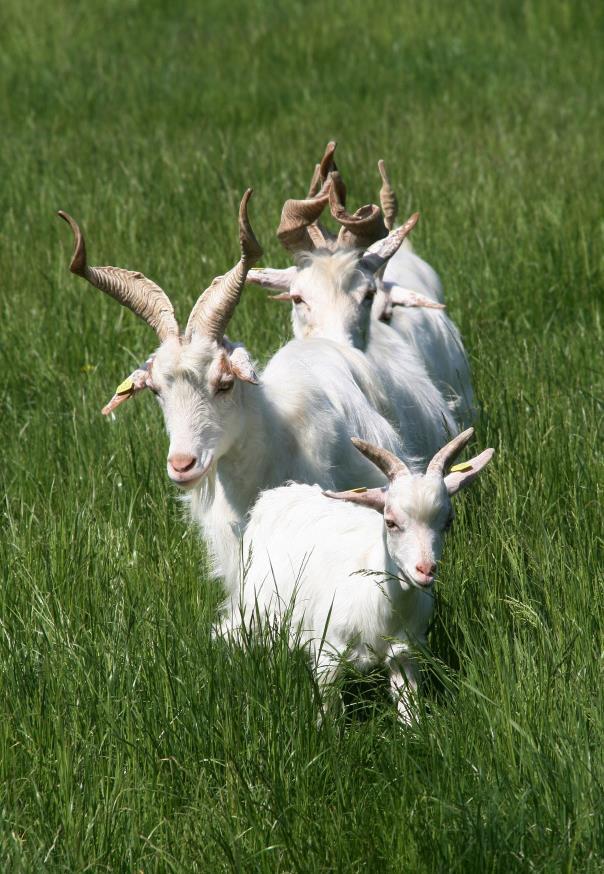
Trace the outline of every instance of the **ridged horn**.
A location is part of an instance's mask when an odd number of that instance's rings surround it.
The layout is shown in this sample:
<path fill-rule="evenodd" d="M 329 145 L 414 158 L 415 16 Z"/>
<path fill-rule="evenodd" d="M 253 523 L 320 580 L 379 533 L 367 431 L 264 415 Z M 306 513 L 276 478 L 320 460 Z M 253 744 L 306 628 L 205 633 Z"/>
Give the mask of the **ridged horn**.
<path fill-rule="evenodd" d="M 84 237 L 76 221 L 67 213 L 61 210 L 57 214 L 69 224 L 74 235 L 75 244 L 70 266 L 71 272 L 86 279 L 89 283 L 115 299 L 121 304 L 128 308 L 154 329 L 161 341 L 172 335 L 178 336 L 179 330 L 172 305 L 166 293 L 155 283 L 140 273 L 110 266 L 102 267 L 90 267 L 87 263 Z"/>
<path fill-rule="evenodd" d="M 372 204 L 361 207 L 352 215 L 347 212 L 341 198 L 341 178 L 337 171 L 331 174 L 332 182 L 330 189 L 330 210 L 334 219 L 342 226 L 338 236 L 338 246 L 350 248 L 366 248 L 370 246 L 377 240 L 387 235 L 387 230 L 383 220 L 380 208 Z"/>
<path fill-rule="evenodd" d="M 393 231 L 385 238 L 379 240 L 372 245 L 364 252 L 362 260 L 367 268 L 375 272 L 386 264 L 389 259 L 398 251 L 404 240 L 413 229 L 417 223 L 420 217 L 420 213 L 415 213 L 402 225 Z"/>
<path fill-rule="evenodd" d="M 320 163 L 316 164 L 307 195 L 307 199 L 316 197 L 331 172 L 338 169 L 333 156 L 337 145 L 336 141 L 330 141 L 327 145 Z"/>
<path fill-rule="evenodd" d="M 391 185 L 383 159 L 378 162 L 378 168 L 382 181 L 382 185 L 379 194 L 385 225 L 390 232 L 394 227 L 398 209 L 398 201 L 394 190 Z"/>
<path fill-rule="evenodd" d="M 317 222 L 329 200 L 330 179 L 329 178 L 315 197 L 302 200 L 287 200 L 284 204 L 282 211 L 280 224 L 277 230 L 277 235 L 284 248 L 293 253 L 314 248 L 314 243 L 308 227 Z"/>
<path fill-rule="evenodd" d="M 444 476 L 446 467 L 451 464 L 469 442 L 474 433 L 474 428 L 470 427 L 455 437 L 435 454 L 427 467 L 426 474 Z"/>
<path fill-rule="evenodd" d="M 395 455 L 389 451 L 358 438 L 351 438 L 353 444 L 362 454 L 382 471 L 389 481 L 393 481 L 396 477 L 409 474 L 410 472 L 406 464 Z"/>
<path fill-rule="evenodd" d="M 262 254 L 262 249 L 255 236 L 248 218 L 247 206 L 253 190 L 249 188 L 243 196 L 239 210 L 239 234 L 241 253 L 240 261 L 226 274 L 215 278 L 211 284 L 201 295 L 192 310 L 187 323 L 185 339 L 190 340 L 193 332 L 198 332 L 219 342 L 222 340 L 227 325 L 239 301 L 245 282 L 248 270 L 259 260 Z"/>

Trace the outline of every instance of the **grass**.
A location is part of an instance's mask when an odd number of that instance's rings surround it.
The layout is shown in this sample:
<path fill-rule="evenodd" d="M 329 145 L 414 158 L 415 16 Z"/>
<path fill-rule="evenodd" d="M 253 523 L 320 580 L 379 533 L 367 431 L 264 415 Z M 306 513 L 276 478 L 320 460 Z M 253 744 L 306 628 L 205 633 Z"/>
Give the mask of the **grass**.
<path fill-rule="evenodd" d="M 3 871 L 592 872 L 604 870 L 602 495 L 602 295 L 604 274 L 601 163 L 604 130 L 603 15 L 601 5 L 584 2 L 396 3 L 240 2 L 169 3 L 159 0 L 87 4 L 5 1 L 0 12 L 0 207 L 1 588 L 0 605 L 0 866 Z M 235 213 L 243 188 L 255 186 L 252 220 L 272 265 L 288 263 L 273 235 L 284 198 L 304 192 L 311 168 L 330 136 L 340 140 L 339 158 L 354 204 L 376 198 L 378 157 L 385 157 L 404 211 L 423 213 L 413 241 L 443 276 L 450 309 L 470 350 L 481 411 L 477 444 L 498 450 L 489 475 L 462 500 L 442 569 L 437 621 L 431 636 L 433 682 L 417 727 L 403 732 L 380 694 L 366 694 L 366 713 L 316 725 L 317 700 L 305 663 L 278 638 L 245 654 L 209 638 L 220 587 L 208 579 L 202 543 L 187 525 L 164 471 L 166 440 L 156 408 L 143 397 L 122 410 L 115 424 L 102 421 L 98 410 L 124 375 L 152 349 L 153 337 L 143 324 L 69 275 L 70 235 L 52 212 L 63 207 L 83 222 L 92 261 L 140 268 L 169 291 L 183 320 L 199 291 L 236 259 Z M 229 331 L 264 361 L 288 335 L 287 316 L 249 288 Z"/>

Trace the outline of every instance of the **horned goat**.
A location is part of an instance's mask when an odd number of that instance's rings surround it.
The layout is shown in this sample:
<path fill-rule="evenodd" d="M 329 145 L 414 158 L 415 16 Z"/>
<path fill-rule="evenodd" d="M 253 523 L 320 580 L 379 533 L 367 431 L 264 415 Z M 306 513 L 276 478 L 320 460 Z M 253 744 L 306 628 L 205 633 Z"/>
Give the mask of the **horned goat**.
<path fill-rule="evenodd" d="M 311 273 L 307 268 L 313 264 L 307 253 L 318 249 L 323 253 L 356 250 L 360 261 L 366 261 L 369 253 L 361 251 L 382 239 L 395 224 L 397 201 L 383 162 L 377 163 L 383 181 L 380 196 L 382 211 L 375 205 L 364 206 L 351 215 L 345 210 L 346 188 L 334 162 L 335 142 L 327 145 L 322 161 L 318 164 L 306 200 L 286 200 L 277 234 L 285 248 L 296 257 L 299 266 L 281 270 L 252 270 L 247 280 L 281 292 L 275 299 L 290 299 L 294 304 L 292 318 L 295 336 L 299 336 L 312 330 L 315 336 L 337 336 L 343 333 L 357 345 L 359 334 L 367 336 L 369 319 L 366 307 L 373 297 L 371 312 L 374 319 L 388 322 L 415 354 L 444 397 L 458 424 L 467 425 L 473 418 L 473 392 L 468 362 L 459 332 L 444 310 L 442 287 L 438 276 L 431 267 L 414 253 L 407 236 L 412 225 L 400 236 L 400 229 L 390 238 L 399 242 L 373 271 L 373 277 L 360 283 L 360 288 L 348 281 L 339 284 L 339 294 L 330 293 L 330 278 Z M 341 226 L 337 238 L 321 225 L 320 217 L 328 202 L 332 215 Z M 385 360 L 376 347 L 375 358 L 379 363 Z"/>
<path fill-rule="evenodd" d="M 364 353 L 372 366 L 376 381 L 382 385 L 389 404 L 382 411 L 392 422 L 401 436 L 406 452 L 425 462 L 447 438 L 458 431 L 457 423 L 439 389 L 433 382 L 413 345 L 405 342 L 389 325 L 370 316 L 377 287 L 375 274 L 383 269 L 416 223 L 417 214 L 388 236 L 375 242 L 364 252 L 339 245 L 335 248 L 322 247 L 307 253 L 297 251 L 301 232 L 317 233 L 315 201 L 327 196 L 331 197 L 333 213 L 347 223 L 343 228 L 349 236 L 353 225 L 364 245 L 371 242 L 374 235 L 369 226 L 379 218 L 381 228 L 383 224 L 378 207 L 367 220 L 344 216 L 334 192 L 339 187 L 339 178 L 334 171 L 328 193 L 303 202 L 287 201 L 284 207 L 279 234 L 289 248 L 297 254 L 297 266 L 282 270 L 253 268 L 248 274 L 247 281 L 281 292 L 271 299 L 292 302 L 293 334 L 299 338 L 327 338 Z M 409 296 L 409 303 L 420 306 L 440 306 L 416 293 Z"/>
<path fill-rule="evenodd" d="M 242 199 L 239 215 L 241 259 L 229 273 L 214 280 L 193 306 L 184 334 L 180 332 L 169 297 L 144 275 L 117 268 L 87 266 L 83 235 L 75 221 L 65 213 L 59 213 L 71 226 L 76 241 L 70 269 L 135 312 L 156 331 L 161 342 L 158 351 L 121 384 L 103 412 L 107 413 L 143 389 L 151 388 L 160 403 L 170 441 L 166 466 L 171 480 L 187 491 L 193 520 L 199 524 L 209 543 L 216 572 L 233 580 L 238 562 L 241 525 L 259 492 L 291 479 L 309 483 L 320 482 L 327 488 L 344 488 L 366 477 L 375 484 L 383 482 L 381 475 L 353 449 L 349 438 L 357 432 L 398 452 L 402 447 L 392 427 L 375 409 L 386 402 L 376 394 L 367 363 L 329 340 L 290 341 L 272 357 L 263 373 L 259 376 L 246 349 L 227 340 L 225 329 L 240 298 L 248 269 L 262 253 L 246 215 L 250 191 Z"/>
<path fill-rule="evenodd" d="M 463 426 L 472 421 L 475 415 L 473 387 L 468 359 L 459 330 L 444 309 L 421 307 L 411 308 L 408 303 L 410 296 L 415 294 L 439 304 L 444 301 L 441 283 L 437 273 L 411 249 L 401 247 L 386 266 L 372 310 L 373 317 L 388 323 L 421 358 L 428 372 L 447 400 L 449 406 L 458 423 Z"/>
<path fill-rule="evenodd" d="M 492 458 L 493 450 L 488 449 L 451 472 L 445 471 L 473 435 L 472 427 L 454 438 L 432 458 L 424 475 L 414 474 L 395 454 L 353 437 L 353 444 L 389 479 L 386 487 L 322 493 L 320 486 L 293 484 L 263 493 L 253 508 L 243 541 L 244 557 L 249 556 L 238 591 L 233 590 L 216 631 L 232 639 L 240 639 L 242 631 L 287 623 L 293 644 L 306 646 L 320 686 L 326 689 L 345 659 L 362 671 L 379 662 L 387 663 L 392 696 L 397 700 L 400 718 L 408 723 L 412 714 L 412 698 L 418 683 L 417 647 L 424 646 L 434 603 L 432 588 L 446 533 L 454 517 L 450 498 L 474 479 Z"/>

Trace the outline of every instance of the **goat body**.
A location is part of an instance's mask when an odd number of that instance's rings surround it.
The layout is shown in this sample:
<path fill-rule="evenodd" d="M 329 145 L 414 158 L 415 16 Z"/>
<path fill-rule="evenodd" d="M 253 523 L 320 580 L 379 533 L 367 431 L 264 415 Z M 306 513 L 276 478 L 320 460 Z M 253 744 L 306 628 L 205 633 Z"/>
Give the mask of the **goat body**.
<path fill-rule="evenodd" d="M 243 542 L 243 561 L 250 560 L 245 572 L 238 574 L 242 584 L 233 591 L 225 607 L 226 614 L 220 627 L 221 633 L 230 636 L 237 635 L 243 623 L 252 623 L 257 616 L 264 622 L 279 622 L 287 616 L 295 641 L 307 647 L 320 684 L 325 687 L 332 679 L 344 657 L 359 670 L 365 670 L 380 662 L 387 662 L 391 674 L 393 693 L 398 695 L 406 682 L 417 686 L 417 666 L 412 652 L 419 645 L 424 645 L 434 603 L 432 592 L 401 583 L 400 572 L 388 552 L 382 518 L 373 509 L 327 500 L 319 486 L 291 485 L 263 493 L 254 508 Z M 403 718 L 408 709 L 407 700 L 401 705 Z"/>
<path fill-rule="evenodd" d="M 396 287 L 409 289 L 439 302 L 444 302 L 442 285 L 436 271 L 411 250 L 410 245 L 403 245 L 392 257 L 385 268 L 382 285 L 386 295 L 386 311 L 390 315 L 389 324 L 420 357 L 430 375 L 443 394 L 459 425 L 468 425 L 474 417 L 474 398 L 469 363 L 459 331 L 445 311 L 426 308 L 414 308 L 396 305 Z M 376 296 L 375 311 L 383 307 L 380 293 Z"/>
<path fill-rule="evenodd" d="M 405 342 L 397 332 L 387 324 L 371 317 L 371 303 L 377 288 L 373 275 L 359 260 L 358 252 L 347 250 L 319 250 L 302 257 L 298 272 L 286 275 L 291 284 L 288 293 L 280 298 L 293 301 L 292 323 L 295 336 L 299 338 L 327 338 L 367 359 L 371 366 L 373 383 L 382 387 L 381 394 L 387 398 L 387 406 L 377 407 L 391 422 L 401 437 L 406 455 L 425 462 L 458 428 L 445 399 L 433 382 L 414 344 Z M 262 275 L 262 271 L 256 271 L 254 276 Z"/>
<path fill-rule="evenodd" d="M 206 474 L 187 493 L 193 520 L 199 524 L 209 544 L 217 574 L 224 575 L 229 592 L 239 571 L 240 539 L 247 514 L 260 491 L 294 480 L 307 483 L 319 482 L 327 489 L 384 483 L 384 477 L 354 449 L 349 437 L 359 434 L 400 454 L 403 448 L 393 428 L 372 404 L 385 405 L 371 381 L 371 371 L 366 361 L 353 350 L 344 350 L 328 340 L 291 341 L 271 358 L 257 386 L 237 379 L 228 396 L 204 401 L 204 388 L 198 379 L 208 368 L 203 355 L 213 356 L 213 349 L 204 349 L 205 340 L 197 338 L 187 349 L 191 373 L 179 371 L 164 346 L 160 347 L 153 364 L 154 381 L 162 387 L 164 414 L 171 439 L 171 452 L 185 450 L 199 457 L 210 451 L 214 459 Z M 196 402 L 199 406 L 199 420 L 185 422 Z M 204 425 L 211 417 L 214 430 L 206 437 Z M 194 374 L 198 384 L 189 385 Z"/>
<path fill-rule="evenodd" d="M 405 462 L 391 452 L 363 440 L 352 440 L 357 449 L 389 478 L 386 487 L 322 493 L 320 487 L 294 484 L 263 493 L 253 508 L 244 536 L 238 585 L 231 585 L 219 632 L 237 638 L 244 627 L 289 621 L 293 641 L 307 647 L 319 680 L 324 686 L 332 679 L 344 657 L 361 670 L 383 660 L 389 667 L 392 695 L 397 699 L 400 717 L 408 722 L 411 714 L 408 690 L 417 688 L 418 670 L 413 649 L 424 644 L 433 609 L 432 583 L 453 516 L 451 496 L 474 480 L 494 455 L 491 448 L 445 475 L 445 470 L 474 434 L 471 428 L 451 440 L 433 456 L 424 475 L 414 473 Z"/>

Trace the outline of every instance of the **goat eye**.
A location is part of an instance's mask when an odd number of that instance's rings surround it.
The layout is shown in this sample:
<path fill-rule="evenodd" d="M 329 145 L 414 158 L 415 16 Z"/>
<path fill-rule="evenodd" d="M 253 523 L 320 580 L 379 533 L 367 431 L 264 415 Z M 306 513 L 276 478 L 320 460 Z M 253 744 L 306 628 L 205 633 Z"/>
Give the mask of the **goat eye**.
<path fill-rule="evenodd" d="M 395 522 L 391 519 L 385 519 L 385 524 L 387 528 L 391 530 L 394 529 L 398 527 Z"/>
<path fill-rule="evenodd" d="M 234 384 L 234 380 L 229 380 L 231 381 L 226 381 L 218 383 L 216 390 L 217 393 L 222 392 L 227 392 L 233 388 Z"/>
<path fill-rule="evenodd" d="M 302 297 L 298 295 L 292 295 L 291 298 L 292 302 L 297 305 L 298 304 L 302 303 Z"/>

